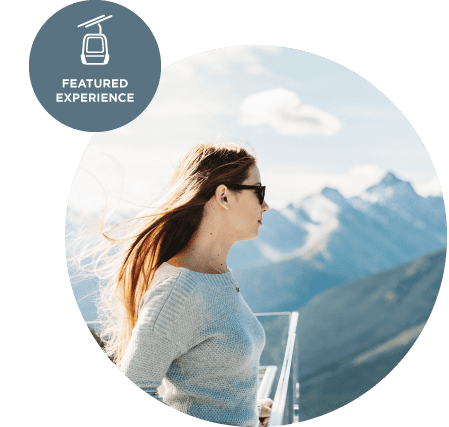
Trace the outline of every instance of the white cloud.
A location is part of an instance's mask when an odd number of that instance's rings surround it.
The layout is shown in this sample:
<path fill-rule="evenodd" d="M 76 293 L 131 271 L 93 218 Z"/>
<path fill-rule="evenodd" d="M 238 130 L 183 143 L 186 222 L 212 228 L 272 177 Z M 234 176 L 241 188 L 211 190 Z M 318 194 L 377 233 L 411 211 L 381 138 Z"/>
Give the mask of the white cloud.
<path fill-rule="evenodd" d="M 238 46 L 209 51 L 183 60 L 162 70 L 161 79 L 158 89 L 153 99 L 143 114 L 148 117 L 173 119 L 178 122 L 179 118 L 192 119 L 211 118 L 226 115 L 234 115 L 238 113 L 238 107 L 242 98 L 240 91 L 246 87 L 245 82 L 249 81 L 254 82 L 260 75 L 265 77 L 272 72 L 263 63 L 264 54 L 277 55 L 282 49 L 274 47 L 260 47 Z"/>
<path fill-rule="evenodd" d="M 342 174 L 337 180 L 339 188 L 336 188 L 346 197 L 351 197 L 362 194 L 369 187 L 378 183 L 385 175 L 388 172 L 376 165 L 357 165 L 350 168 L 346 173 Z"/>
<path fill-rule="evenodd" d="M 297 94 L 284 88 L 276 88 L 251 94 L 244 99 L 240 107 L 240 123 L 244 126 L 257 126 L 268 125 L 274 130 L 282 135 L 305 135 L 318 134 L 331 136 L 338 132 L 341 128 L 341 123 L 335 116 L 316 107 L 309 105 L 303 105 Z"/>
<path fill-rule="evenodd" d="M 442 195 L 442 192 L 440 184 L 438 179 L 436 176 L 431 179 L 422 182 L 418 182 L 412 183 L 416 192 L 420 195 L 424 197 L 431 196 L 438 196 Z"/>
<path fill-rule="evenodd" d="M 263 183 L 267 186 L 267 194 L 266 198 L 269 205 L 274 208 L 278 209 L 283 207 L 289 203 L 298 201 L 309 195 L 320 192 L 325 186 L 336 189 L 346 198 L 362 194 L 367 188 L 379 182 L 387 172 L 378 166 L 372 165 L 360 165 L 352 167 L 344 172 L 328 172 L 321 170 L 317 170 L 309 166 L 297 165 L 260 165 Z"/>

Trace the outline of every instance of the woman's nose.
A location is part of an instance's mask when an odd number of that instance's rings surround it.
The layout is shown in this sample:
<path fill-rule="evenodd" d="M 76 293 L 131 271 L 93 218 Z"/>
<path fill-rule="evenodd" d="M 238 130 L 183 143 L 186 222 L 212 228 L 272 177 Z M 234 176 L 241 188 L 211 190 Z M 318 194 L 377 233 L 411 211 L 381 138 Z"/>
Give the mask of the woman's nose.
<path fill-rule="evenodd" d="M 270 208 L 266 201 L 264 199 L 264 202 L 262 206 L 262 211 L 265 212 L 269 210 Z"/>

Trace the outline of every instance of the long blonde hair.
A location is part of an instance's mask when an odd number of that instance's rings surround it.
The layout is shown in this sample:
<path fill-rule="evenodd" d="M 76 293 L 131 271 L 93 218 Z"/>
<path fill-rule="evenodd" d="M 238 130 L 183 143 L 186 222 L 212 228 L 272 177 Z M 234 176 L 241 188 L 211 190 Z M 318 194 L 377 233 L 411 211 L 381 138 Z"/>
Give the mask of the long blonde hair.
<path fill-rule="evenodd" d="M 101 336 L 105 344 L 105 350 L 109 357 L 119 366 L 130 340 L 133 329 L 137 321 L 140 302 L 150 286 L 156 271 L 163 263 L 169 260 L 186 246 L 201 222 L 204 206 L 213 195 L 217 186 L 221 184 L 241 183 L 247 178 L 249 169 L 256 163 L 255 156 L 242 147 L 232 144 L 204 144 L 193 147 L 178 164 L 170 181 L 167 193 L 150 213 L 116 225 L 101 232 L 109 246 L 99 253 L 97 247 L 97 271 L 106 272 L 107 282 L 100 290 L 99 313 L 103 328 Z"/>

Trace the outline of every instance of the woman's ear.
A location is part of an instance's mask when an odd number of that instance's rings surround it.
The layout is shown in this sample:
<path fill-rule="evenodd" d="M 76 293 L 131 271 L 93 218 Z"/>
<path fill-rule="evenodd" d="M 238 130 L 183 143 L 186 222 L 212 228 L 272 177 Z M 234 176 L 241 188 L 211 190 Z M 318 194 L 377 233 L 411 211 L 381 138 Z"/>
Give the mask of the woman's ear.
<path fill-rule="evenodd" d="M 227 193 L 229 191 L 225 185 L 219 185 L 216 189 L 215 194 L 215 198 L 218 204 L 222 210 L 226 210 L 230 208 L 229 207 Z"/>

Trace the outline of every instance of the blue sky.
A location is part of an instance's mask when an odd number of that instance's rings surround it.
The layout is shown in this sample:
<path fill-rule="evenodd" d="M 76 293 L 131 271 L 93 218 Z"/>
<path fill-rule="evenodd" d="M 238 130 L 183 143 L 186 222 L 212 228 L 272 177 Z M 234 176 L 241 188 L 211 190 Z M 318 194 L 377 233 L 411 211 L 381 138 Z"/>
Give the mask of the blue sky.
<path fill-rule="evenodd" d="M 177 161 L 191 146 L 201 143 L 228 140 L 246 141 L 256 152 L 263 182 L 267 187 L 267 200 L 272 207 L 279 208 L 320 190 L 326 185 L 338 189 L 347 197 L 361 193 L 369 186 L 379 181 L 386 171 L 392 171 L 401 179 L 409 180 L 422 196 L 441 193 L 432 163 L 422 142 L 407 119 L 381 92 L 361 77 L 346 68 L 324 58 L 294 49 L 271 47 L 233 47 L 206 52 L 183 60 L 163 70 L 160 84 L 155 97 L 146 110 L 133 122 L 114 131 L 96 134 L 87 148 L 75 177 L 69 205 L 84 212 L 102 210 L 107 199 L 109 208 L 116 204 L 119 211 L 127 215 L 152 202 L 161 195 Z"/>

